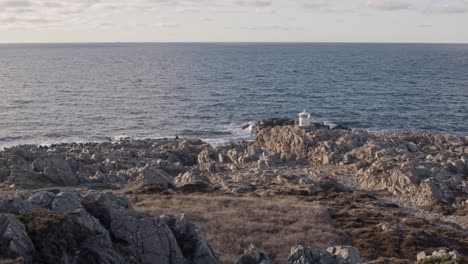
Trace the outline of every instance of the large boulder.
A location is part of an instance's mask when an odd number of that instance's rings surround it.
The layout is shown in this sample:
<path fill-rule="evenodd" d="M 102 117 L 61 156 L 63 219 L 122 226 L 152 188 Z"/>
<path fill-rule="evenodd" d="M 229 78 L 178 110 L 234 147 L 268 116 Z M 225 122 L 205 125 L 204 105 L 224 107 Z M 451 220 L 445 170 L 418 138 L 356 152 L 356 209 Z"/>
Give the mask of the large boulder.
<path fill-rule="evenodd" d="M 222 262 L 218 258 L 209 244 L 206 240 L 198 227 L 192 223 L 183 215 L 179 218 L 169 215 L 163 215 L 161 218 L 169 227 L 172 231 L 182 252 L 184 259 L 184 263 L 189 264 L 221 264 Z"/>
<path fill-rule="evenodd" d="M 183 257 L 172 232 L 162 220 L 154 218 L 148 215 L 131 210 L 128 203 L 125 199 L 116 197 L 109 193 L 101 193 L 91 192 L 84 197 L 83 202 L 84 206 L 93 216 L 97 217 L 100 221 L 110 232 L 113 238 L 130 253 L 127 253 L 137 259 L 139 263 L 158 263 L 183 264 Z"/>
<path fill-rule="evenodd" d="M 36 248 L 36 253 L 34 257 L 34 262 L 46 263 L 128 263 L 120 253 L 113 248 L 113 244 L 109 233 L 100 223 L 98 219 L 95 218 L 83 209 L 68 213 L 43 210 L 36 211 L 26 219 L 29 234 Z"/>
<path fill-rule="evenodd" d="M 24 226 L 14 215 L 8 214 L 0 213 L 0 258 L 12 258 L 10 259 L 22 258 L 23 263 L 27 264 L 32 263 L 34 251 L 34 246 L 31 240 L 28 235 Z"/>

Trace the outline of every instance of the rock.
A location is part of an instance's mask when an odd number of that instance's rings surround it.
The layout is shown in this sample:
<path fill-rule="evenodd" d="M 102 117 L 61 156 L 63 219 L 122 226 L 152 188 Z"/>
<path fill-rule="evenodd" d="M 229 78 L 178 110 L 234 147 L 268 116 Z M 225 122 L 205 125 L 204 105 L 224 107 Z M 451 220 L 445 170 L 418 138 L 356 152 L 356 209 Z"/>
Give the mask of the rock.
<path fill-rule="evenodd" d="M 79 183 L 75 173 L 71 168 L 69 162 L 63 158 L 55 157 L 50 157 L 52 158 L 47 158 L 43 160 L 39 159 L 34 160 L 33 164 L 36 169 L 40 171 L 42 170 L 46 178 L 59 185 L 71 186 L 75 186 Z"/>
<path fill-rule="evenodd" d="M 131 192 L 149 192 L 165 190 L 169 188 L 174 188 L 175 186 L 172 180 L 168 174 L 157 166 L 150 165 L 148 164 L 143 168 L 139 170 L 140 176 L 137 177 L 135 181 L 130 182 L 127 187 L 127 190 Z"/>
<path fill-rule="evenodd" d="M 273 264 L 273 262 L 266 256 L 267 255 L 255 246 L 255 245 L 251 244 L 244 252 L 244 254 L 238 257 L 235 263 L 236 264 Z"/>
<path fill-rule="evenodd" d="M 218 258 L 209 244 L 205 239 L 198 227 L 194 224 L 188 221 L 188 219 L 183 215 L 179 218 L 169 215 L 163 215 L 161 218 L 173 232 L 175 237 L 184 257 L 184 263 L 191 264 L 220 264 L 222 263 Z"/>
<path fill-rule="evenodd" d="M 40 192 L 35 194 L 29 198 L 28 199 L 28 200 L 32 205 L 35 208 L 45 208 L 50 209 L 50 207 L 52 203 L 56 196 L 53 193 L 45 191 L 44 192 Z"/>
<path fill-rule="evenodd" d="M 353 130 L 349 127 L 345 126 L 341 124 L 339 124 L 331 128 L 333 130 L 345 130 L 349 131 Z"/>
<path fill-rule="evenodd" d="M 431 255 L 426 255 L 426 253 L 425 252 L 421 252 L 417 254 L 416 258 L 419 264 L 420 263 L 457 263 L 458 259 L 459 261 L 460 255 L 456 250 L 448 252 L 444 249 L 441 249 L 437 251 L 433 251 Z"/>
<path fill-rule="evenodd" d="M 356 264 L 361 263 L 360 255 L 358 250 L 354 247 L 348 246 L 334 246 L 336 247 L 331 247 L 327 249 L 328 252 L 332 254 L 337 264 Z"/>
<path fill-rule="evenodd" d="M 417 261 L 420 261 L 425 259 L 426 258 L 426 254 L 423 250 L 422 252 L 418 253 L 416 259 L 417 257 Z"/>
<path fill-rule="evenodd" d="M 31 213 L 33 208 L 30 202 L 26 200 L 24 200 L 22 196 L 16 195 L 7 195 L 5 199 L 1 202 L 0 207 L 0 212 L 15 214 L 20 214 L 22 215 Z"/>
<path fill-rule="evenodd" d="M 193 170 L 184 173 L 176 177 L 174 181 L 178 189 L 185 191 L 193 192 L 194 191 L 201 191 L 206 192 L 212 190 L 212 185 L 210 180 L 207 176 L 202 173 Z"/>
<path fill-rule="evenodd" d="M 211 148 L 206 148 L 198 154 L 197 160 L 197 164 L 198 166 L 201 171 L 212 172 L 217 172 L 219 171 L 219 167 L 217 165 L 217 153 Z"/>
<path fill-rule="evenodd" d="M 48 211 L 36 211 L 27 220 L 28 231 L 35 246 L 36 250 L 34 257 L 34 262 L 50 263 L 129 263 L 113 247 L 113 243 L 107 230 L 101 225 L 99 221 L 83 209 L 79 209 L 73 212 L 67 213 Z"/>
<path fill-rule="evenodd" d="M 147 165 L 146 167 L 142 169 L 141 174 L 143 177 L 143 186 L 146 187 L 155 187 L 163 189 L 171 188 L 175 187 L 169 175 L 164 171 L 155 166 Z"/>
<path fill-rule="evenodd" d="M 7 258 L 22 258 L 22 262 L 26 264 L 33 263 L 34 246 L 31 240 L 28 235 L 24 226 L 14 215 L 8 214 L 0 213 L 0 257 Z"/>
<path fill-rule="evenodd" d="M 335 264 L 334 260 L 332 256 L 328 251 L 319 249 L 310 248 L 306 248 L 302 246 L 293 247 L 287 261 L 288 264 Z"/>
<path fill-rule="evenodd" d="M 101 193 L 91 192 L 84 196 L 83 203 L 85 208 L 105 226 L 110 232 L 112 236 L 136 258 L 141 263 L 163 263 L 180 264 L 184 263 L 182 254 L 178 246 L 173 234 L 166 224 L 161 219 L 156 219 L 148 215 L 131 210 L 127 199 L 117 197 L 110 193 Z"/>
<path fill-rule="evenodd" d="M 356 248 L 349 246 L 341 246 L 331 247 L 325 250 L 321 249 L 311 248 L 305 248 L 302 246 L 297 246 L 291 249 L 291 253 L 288 259 L 288 264 L 357 264 L 361 263 L 359 252 Z"/>
<path fill-rule="evenodd" d="M 51 210 L 61 212 L 71 212 L 82 208 L 81 199 L 80 195 L 76 192 L 62 192 L 57 195 L 54 199 L 51 204 Z"/>

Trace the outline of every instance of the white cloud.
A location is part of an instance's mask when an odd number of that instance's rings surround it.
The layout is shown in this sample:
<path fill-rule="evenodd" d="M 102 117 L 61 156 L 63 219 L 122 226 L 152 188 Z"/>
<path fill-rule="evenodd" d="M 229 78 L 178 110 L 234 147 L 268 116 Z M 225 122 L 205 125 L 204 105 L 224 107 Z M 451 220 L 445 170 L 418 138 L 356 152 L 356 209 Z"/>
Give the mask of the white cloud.
<path fill-rule="evenodd" d="M 367 2 L 367 6 L 374 9 L 386 11 L 392 11 L 409 9 L 412 5 L 405 1 L 395 0 L 368 0 Z"/>
<path fill-rule="evenodd" d="M 460 14 L 467 13 L 468 11 L 468 1 L 445 1 L 447 2 L 439 3 L 434 3 L 429 6 L 426 11 L 427 13 L 436 14 Z"/>

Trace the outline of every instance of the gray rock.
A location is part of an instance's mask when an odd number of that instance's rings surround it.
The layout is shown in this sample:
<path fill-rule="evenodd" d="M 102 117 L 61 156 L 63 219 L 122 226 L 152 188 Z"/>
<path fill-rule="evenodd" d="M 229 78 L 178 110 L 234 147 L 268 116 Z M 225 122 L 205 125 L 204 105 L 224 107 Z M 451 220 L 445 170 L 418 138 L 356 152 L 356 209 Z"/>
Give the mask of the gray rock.
<path fill-rule="evenodd" d="M 101 224 L 101 223 L 82 208 L 73 212 L 67 213 L 44 211 L 35 211 L 33 222 L 27 225 L 35 231 L 31 233 L 31 238 L 36 248 L 35 261 L 40 260 L 44 263 L 128 263 L 122 255 L 113 248 L 113 243 L 109 233 Z M 46 221 L 47 229 L 41 226 L 42 221 Z"/>
<path fill-rule="evenodd" d="M 357 264 L 361 263 L 359 252 L 356 248 L 349 246 L 341 246 L 331 247 L 325 250 L 324 249 L 310 248 L 306 248 L 302 246 L 296 246 L 291 249 L 291 253 L 288 259 L 288 264 Z"/>
<path fill-rule="evenodd" d="M 218 264 L 223 263 L 218 258 L 209 244 L 197 226 L 191 222 L 183 215 L 179 218 L 169 215 L 163 215 L 161 218 L 173 232 L 185 260 L 184 264 Z"/>
<path fill-rule="evenodd" d="M 32 259 L 34 252 L 34 246 L 26 231 L 24 226 L 21 222 L 16 219 L 14 215 L 0 213 L 0 256 L 8 258 L 15 258 L 19 257 L 23 259 L 23 263 L 27 264 L 32 263 Z"/>
<path fill-rule="evenodd" d="M 236 261 L 235 263 L 238 264 L 273 264 L 273 262 L 266 256 L 267 255 L 255 246 L 255 245 L 251 244 L 248 249 L 245 250 L 243 255 L 239 256 Z"/>
<path fill-rule="evenodd" d="M 194 170 L 191 170 L 177 176 L 174 181 L 177 187 L 182 190 L 187 191 L 208 191 L 212 189 L 212 185 L 210 179 L 205 174 L 198 172 Z"/>
<path fill-rule="evenodd" d="M 174 187 L 174 183 L 172 182 L 171 178 L 166 172 L 162 170 L 157 166 L 154 166 L 148 165 L 141 171 L 141 175 L 145 178 L 143 178 L 143 186 L 148 187 L 157 187 L 163 189 L 172 188 Z"/>
<path fill-rule="evenodd" d="M 156 219 L 148 215 L 136 212 L 129 208 L 128 201 L 117 197 L 109 193 L 97 193 L 91 192 L 84 197 L 84 206 L 91 214 L 99 219 L 117 241 L 125 246 L 140 263 L 159 263 L 182 264 L 184 263 L 182 254 L 178 246 L 175 238 L 168 226 L 161 219 Z"/>
<path fill-rule="evenodd" d="M 320 249 L 312 248 L 306 248 L 302 246 L 293 247 L 287 261 L 288 264 L 338 264 L 334 259 L 332 255 L 328 251 Z"/>
<path fill-rule="evenodd" d="M 0 212 L 15 214 L 27 214 L 31 213 L 33 208 L 31 204 L 26 200 L 24 200 L 22 196 L 16 195 L 7 195 L 5 199 L 1 202 L 0 207 Z"/>
<path fill-rule="evenodd" d="M 54 199 L 51 204 L 51 210 L 61 212 L 71 212 L 84 207 L 81 205 L 81 199 L 80 195 L 76 192 L 60 192 Z"/>
<path fill-rule="evenodd" d="M 211 148 L 206 148 L 198 154 L 197 160 L 197 164 L 200 169 L 200 170 L 208 172 L 215 172 L 219 171 L 219 167 L 217 165 L 217 156 L 218 156 L 215 150 Z"/>
<path fill-rule="evenodd" d="M 331 247 L 326 250 L 330 253 L 331 253 L 336 261 L 335 263 L 340 264 L 356 264 L 361 263 L 360 253 L 359 252 L 355 247 L 349 246 L 334 246 L 336 247 Z"/>
<path fill-rule="evenodd" d="M 70 186 L 74 186 L 79 183 L 75 173 L 72 169 L 69 163 L 66 159 L 57 157 L 53 157 L 49 158 L 43 159 L 38 159 L 34 160 L 33 164 L 36 169 L 41 170 L 43 167 L 43 170 L 45 177 L 54 183 L 60 185 Z"/>
<path fill-rule="evenodd" d="M 28 199 L 28 200 L 32 205 L 35 208 L 46 208 L 50 209 L 50 207 L 56 195 L 50 192 L 44 191 L 45 192 L 40 192 L 35 194 L 29 198 Z"/>

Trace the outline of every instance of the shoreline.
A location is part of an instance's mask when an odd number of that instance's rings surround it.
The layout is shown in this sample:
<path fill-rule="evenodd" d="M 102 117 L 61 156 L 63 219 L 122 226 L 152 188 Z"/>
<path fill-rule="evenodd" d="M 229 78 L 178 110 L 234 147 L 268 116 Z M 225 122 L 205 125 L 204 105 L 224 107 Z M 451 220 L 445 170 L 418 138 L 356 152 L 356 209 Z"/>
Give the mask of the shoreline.
<path fill-rule="evenodd" d="M 340 126 L 333 128 L 317 123 L 307 128 L 298 128 L 294 119 L 273 119 L 260 120 L 253 128 L 254 141 L 232 142 L 213 146 L 200 139 L 171 138 L 134 140 L 125 138 L 114 142 L 90 143 L 65 143 L 46 146 L 22 145 L 0 151 L 0 188 L 4 194 L 22 193 L 25 197 L 47 190 L 56 194 L 76 191 L 83 195 L 88 191 L 108 191 L 130 198 L 138 209 L 156 216 L 169 212 L 186 213 L 213 242 L 217 251 L 225 261 L 232 259 L 234 252 L 224 250 L 219 246 L 227 242 L 226 238 L 210 227 L 223 220 L 224 200 L 233 205 L 232 211 L 240 215 L 245 201 L 259 205 L 258 210 L 265 206 L 277 206 L 279 211 L 288 210 L 292 202 L 305 209 L 313 205 L 317 212 L 328 212 L 321 217 L 330 218 L 332 226 L 341 232 L 336 240 L 356 246 L 363 259 L 370 261 L 379 258 L 395 258 L 411 261 L 419 251 L 444 248 L 457 251 L 468 258 L 468 243 L 461 238 L 467 234 L 468 218 L 468 137 L 440 134 L 422 130 L 372 132 Z M 273 258 L 285 258 L 286 249 L 275 249 L 255 237 L 251 242 L 268 249 Z M 216 204 L 221 215 L 201 221 L 200 217 L 211 212 L 210 203 Z M 382 232 L 390 238 L 408 240 L 406 248 L 401 248 L 401 241 L 393 245 L 394 240 L 380 241 Z M 285 215 L 275 214 L 275 219 L 251 220 L 263 222 L 267 227 Z M 197 212 L 183 205 L 187 199 L 192 202 L 192 208 L 200 208 Z M 399 246 L 396 252 L 378 251 Z M 378 244 L 369 242 L 375 240 L 385 244 L 377 251 Z M 424 237 L 424 232 L 432 232 L 430 238 Z M 335 246 L 324 240 L 322 246 Z M 430 239 L 431 246 L 425 246 L 425 239 Z M 175 202 L 171 205 L 166 205 L 167 198 Z M 264 204 L 274 198 L 278 203 Z M 276 235 L 261 233 L 271 239 Z M 294 219 L 302 214 L 291 214 Z M 153 201 L 161 207 L 154 208 Z M 211 202 L 203 205 L 203 199 Z M 303 237 L 292 228 L 294 234 Z M 371 232 L 372 236 L 365 236 L 366 232 Z"/>
<path fill-rule="evenodd" d="M 121 140 L 141 141 L 150 140 L 161 140 L 174 139 L 178 135 L 170 136 L 152 137 L 138 136 L 116 135 L 108 138 L 107 140 L 66 140 L 52 141 L 48 140 L 44 143 L 34 142 L 15 143 L 7 144 L 0 144 L 0 151 L 11 148 L 22 146 L 26 146 L 49 147 L 53 145 L 93 144 L 106 143 L 115 143 Z M 375 129 L 353 128 L 351 129 L 373 133 L 384 133 L 391 132 L 398 133 L 425 132 L 433 134 L 437 134 L 443 136 L 451 136 L 468 138 L 468 133 L 453 133 L 449 132 L 445 133 L 426 129 L 414 128 L 402 130 L 398 129 Z M 213 147 L 224 144 L 231 143 L 238 143 L 255 141 L 255 135 L 251 132 L 249 138 L 238 140 L 227 138 L 206 138 L 194 136 L 180 136 L 181 139 L 194 140 L 201 140 L 209 144 Z M 338 125 L 328 122 L 314 123 L 316 124 L 320 124 L 331 128 Z M 240 130 L 245 130 L 243 126 L 250 126 L 250 124 L 239 125 Z M 218 143 L 211 143 L 216 141 L 221 141 Z"/>

